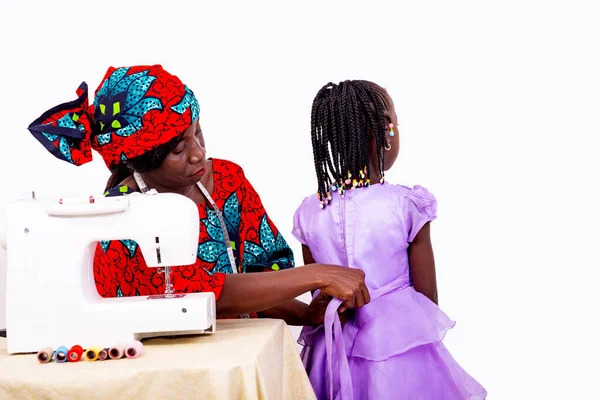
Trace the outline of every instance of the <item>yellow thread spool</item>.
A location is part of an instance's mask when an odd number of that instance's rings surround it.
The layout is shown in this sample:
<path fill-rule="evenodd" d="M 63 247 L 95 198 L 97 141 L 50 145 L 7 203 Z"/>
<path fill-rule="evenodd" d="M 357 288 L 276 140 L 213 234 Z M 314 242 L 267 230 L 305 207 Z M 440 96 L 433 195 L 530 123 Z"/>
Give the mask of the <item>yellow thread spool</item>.
<path fill-rule="evenodd" d="M 103 348 L 101 347 L 91 347 L 93 348 L 86 349 L 85 354 L 88 361 L 92 362 L 97 360 L 99 352 L 103 350 Z"/>

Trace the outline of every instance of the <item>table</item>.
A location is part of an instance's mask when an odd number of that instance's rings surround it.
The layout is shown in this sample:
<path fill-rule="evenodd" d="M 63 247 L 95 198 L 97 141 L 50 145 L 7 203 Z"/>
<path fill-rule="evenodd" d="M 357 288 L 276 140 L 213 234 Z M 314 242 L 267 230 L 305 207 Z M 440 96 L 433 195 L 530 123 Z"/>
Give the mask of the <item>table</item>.
<path fill-rule="evenodd" d="M 59 364 L 54 361 L 46 364 L 38 363 L 34 354 L 20 355 L 9 355 L 6 351 L 6 339 L 0 337 L 0 399 L 100 399 L 105 400 L 128 399 L 142 400 L 149 399 L 271 399 L 275 400 L 292 399 L 316 399 L 287 325 L 281 320 L 254 319 L 250 320 L 218 320 L 216 334 L 169 338 L 156 338 L 143 340 L 144 352 L 139 358 L 90 362 L 86 361 Z"/>

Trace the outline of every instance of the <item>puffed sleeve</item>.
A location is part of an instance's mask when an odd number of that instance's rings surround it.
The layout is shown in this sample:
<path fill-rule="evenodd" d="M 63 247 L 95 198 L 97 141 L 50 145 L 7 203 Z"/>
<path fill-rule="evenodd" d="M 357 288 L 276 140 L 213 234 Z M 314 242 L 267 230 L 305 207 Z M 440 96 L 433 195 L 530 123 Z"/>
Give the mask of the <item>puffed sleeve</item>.
<path fill-rule="evenodd" d="M 293 224 L 292 235 L 303 245 L 307 245 L 302 224 L 302 212 L 304 201 L 297 209 L 294 214 L 293 220 Z"/>
<path fill-rule="evenodd" d="M 420 230 L 427 222 L 431 222 L 437 218 L 437 201 L 433 195 L 424 187 L 417 185 L 406 193 L 403 208 L 405 220 L 407 236 L 407 242 L 411 243 L 414 239 Z"/>

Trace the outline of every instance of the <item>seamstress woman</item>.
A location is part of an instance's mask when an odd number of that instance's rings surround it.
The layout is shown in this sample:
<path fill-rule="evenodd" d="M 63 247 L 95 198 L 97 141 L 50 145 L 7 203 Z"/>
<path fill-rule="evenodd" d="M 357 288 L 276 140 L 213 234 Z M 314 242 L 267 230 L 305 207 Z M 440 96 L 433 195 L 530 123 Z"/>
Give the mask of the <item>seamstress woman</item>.
<path fill-rule="evenodd" d="M 280 318 L 293 325 L 308 325 L 321 323 L 325 299 L 308 306 L 294 299 L 301 294 L 318 288 L 327 295 L 342 299 L 346 308 L 361 307 L 370 300 L 361 270 L 325 265 L 310 265 L 295 269 L 292 251 L 265 211 L 258 195 L 239 166 L 229 161 L 207 158 L 204 136 L 199 123 L 199 105 L 192 91 L 177 78 L 158 65 L 115 68 L 109 68 L 95 94 L 93 105 L 88 105 L 87 85 L 83 82 L 77 91 L 78 99 L 50 109 L 29 126 L 30 132 L 57 158 L 79 166 L 92 160 L 92 148 L 101 155 L 112 174 L 107 184 L 106 196 L 115 196 L 151 190 L 181 194 L 193 200 L 198 206 L 200 226 L 196 264 L 171 269 L 169 280 L 175 293 L 211 291 L 216 295 L 218 316 L 245 315 Z M 100 241 L 95 255 L 94 274 L 97 289 L 102 297 L 112 297 L 160 294 L 165 292 L 165 275 L 156 268 L 148 268 L 136 243 L 130 240 Z"/>

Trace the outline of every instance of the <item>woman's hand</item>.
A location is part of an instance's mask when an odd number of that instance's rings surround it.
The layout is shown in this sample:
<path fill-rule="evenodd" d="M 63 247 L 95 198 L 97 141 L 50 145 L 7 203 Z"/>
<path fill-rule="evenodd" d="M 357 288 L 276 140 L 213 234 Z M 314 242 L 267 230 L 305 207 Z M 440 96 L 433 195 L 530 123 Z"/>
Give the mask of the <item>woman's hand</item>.
<path fill-rule="evenodd" d="M 332 299 L 332 297 L 322 292 L 320 292 L 312 301 L 308 306 L 306 311 L 305 322 L 306 325 L 314 326 L 318 326 L 324 324 L 324 318 L 326 311 L 327 307 Z M 338 311 L 339 317 L 342 324 L 344 324 L 354 313 L 355 309 L 350 309 L 343 312 Z"/>
<path fill-rule="evenodd" d="M 231 274 L 227 275 L 221 294 L 217 301 L 217 315 L 222 316 L 236 315 L 263 311 L 289 301 L 304 293 L 318 289 L 330 296 L 340 299 L 343 303 L 339 309 L 341 313 L 348 309 L 361 307 L 370 301 L 370 296 L 364 281 L 364 274 L 361 270 L 323 264 L 312 264 L 297 268 L 273 272 L 262 272 L 243 274 Z"/>
<path fill-rule="evenodd" d="M 321 292 L 330 296 L 340 299 L 343 303 L 339 310 L 340 313 L 352 308 L 360 308 L 370 302 L 370 296 L 364 280 L 365 276 L 364 272 L 359 269 L 349 268 L 334 266 L 319 266 L 319 280 L 321 283 L 320 288 Z"/>
<path fill-rule="evenodd" d="M 306 322 L 306 325 L 316 326 L 324 324 L 324 318 L 326 309 L 332 298 L 332 297 L 322 292 L 320 292 L 311 302 L 308 306 L 306 310 L 306 314 L 305 318 Z"/>

